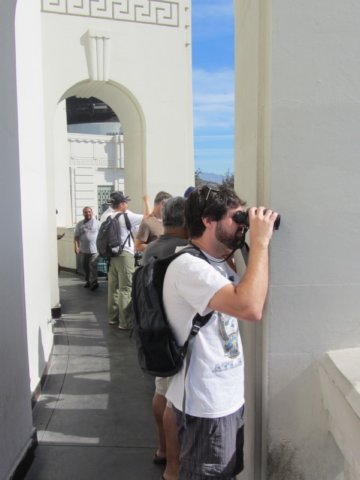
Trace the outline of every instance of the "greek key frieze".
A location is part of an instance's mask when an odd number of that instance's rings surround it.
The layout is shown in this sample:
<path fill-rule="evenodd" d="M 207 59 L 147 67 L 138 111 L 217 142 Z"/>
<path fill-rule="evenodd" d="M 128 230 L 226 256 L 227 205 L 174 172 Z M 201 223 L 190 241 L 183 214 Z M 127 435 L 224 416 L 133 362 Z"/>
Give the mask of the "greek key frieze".
<path fill-rule="evenodd" d="M 151 24 L 161 26 L 179 27 L 179 2 L 167 0 L 42 0 L 42 12 L 67 15 L 88 17 L 120 21 Z"/>

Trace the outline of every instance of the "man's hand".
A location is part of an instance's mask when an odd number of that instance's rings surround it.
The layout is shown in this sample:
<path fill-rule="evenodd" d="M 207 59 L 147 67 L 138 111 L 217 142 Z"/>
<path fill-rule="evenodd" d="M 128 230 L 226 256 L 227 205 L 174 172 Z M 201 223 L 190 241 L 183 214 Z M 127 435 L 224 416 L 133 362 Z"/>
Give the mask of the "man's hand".
<path fill-rule="evenodd" d="M 273 233 L 274 223 L 278 214 L 269 209 L 264 213 L 265 207 L 254 207 L 249 209 L 248 213 L 249 217 L 250 250 L 247 268 L 239 284 L 235 286 L 230 284 L 225 286 L 216 293 L 211 300 L 208 305 L 211 309 L 220 311 L 238 318 L 251 321 L 257 321 L 261 319 L 262 315 L 268 287 L 268 246 Z"/>
<path fill-rule="evenodd" d="M 250 229 L 249 227 L 250 243 L 252 248 L 257 245 L 260 247 L 264 247 L 267 248 L 273 233 L 274 227 L 274 223 L 278 215 L 279 214 L 269 209 L 264 210 L 266 208 L 261 206 L 259 207 L 254 207 L 250 208 L 248 212 Z"/>

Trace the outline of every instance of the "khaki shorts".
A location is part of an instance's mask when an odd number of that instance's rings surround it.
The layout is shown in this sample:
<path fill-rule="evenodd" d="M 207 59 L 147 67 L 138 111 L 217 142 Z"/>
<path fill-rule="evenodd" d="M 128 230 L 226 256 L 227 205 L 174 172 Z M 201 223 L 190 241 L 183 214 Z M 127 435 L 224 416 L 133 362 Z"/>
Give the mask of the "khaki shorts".
<path fill-rule="evenodd" d="M 155 390 L 157 394 L 164 396 L 166 396 L 166 394 L 170 381 L 172 377 L 156 377 L 155 380 Z"/>
<path fill-rule="evenodd" d="M 155 393 L 159 395 L 166 396 L 167 390 L 169 385 L 172 378 L 173 377 L 156 377 L 155 380 Z M 170 408 L 172 408 L 172 403 L 168 400 L 166 406 Z"/>

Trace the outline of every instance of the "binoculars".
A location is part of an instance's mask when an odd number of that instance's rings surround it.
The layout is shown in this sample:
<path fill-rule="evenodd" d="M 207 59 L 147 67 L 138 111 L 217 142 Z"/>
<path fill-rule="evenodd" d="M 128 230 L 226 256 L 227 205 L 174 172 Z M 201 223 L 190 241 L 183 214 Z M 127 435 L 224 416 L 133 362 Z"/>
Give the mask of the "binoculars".
<path fill-rule="evenodd" d="M 249 222 L 248 211 L 242 212 L 244 211 L 238 211 L 233 215 L 233 219 L 237 224 L 244 225 L 249 228 Z M 274 223 L 274 230 L 278 230 L 279 229 L 281 217 L 278 215 Z M 266 211 L 265 209 L 264 214 Z"/>

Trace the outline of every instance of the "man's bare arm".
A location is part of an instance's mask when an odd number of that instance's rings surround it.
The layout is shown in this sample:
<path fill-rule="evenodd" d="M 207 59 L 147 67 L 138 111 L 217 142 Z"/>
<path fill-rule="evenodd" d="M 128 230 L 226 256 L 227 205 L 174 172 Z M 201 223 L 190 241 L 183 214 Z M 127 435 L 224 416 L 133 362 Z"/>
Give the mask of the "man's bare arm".
<path fill-rule="evenodd" d="M 144 251 L 146 249 L 147 245 L 147 244 L 142 242 L 136 238 L 135 237 L 134 243 L 134 247 L 135 251 Z"/>
<path fill-rule="evenodd" d="M 79 237 L 75 237 L 74 242 L 74 250 L 76 255 L 80 254 L 79 253 Z"/>
<path fill-rule="evenodd" d="M 148 195 L 144 195 L 143 197 L 144 205 L 144 218 L 146 218 L 151 214 L 152 210 L 151 204 L 150 202 L 150 198 Z"/>
<path fill-rule="evenodd" d="M 261 207 L 257 209 L 250 209 L 249 213 L 250 225 L 250 242 L 251 246 L 250 251 L 247 269 L 239 284 L 236 286 L 229 284 L 218 291 L 213 297 L 209 303 L 210 308 L 245 320 L 256 321 L 261 319 L 268 288 L 268 247 L 272 235 L 274 222 L 278 214 L 269 210 L 264 215 L 264 209 Z"/>

